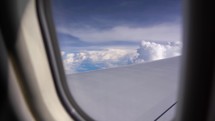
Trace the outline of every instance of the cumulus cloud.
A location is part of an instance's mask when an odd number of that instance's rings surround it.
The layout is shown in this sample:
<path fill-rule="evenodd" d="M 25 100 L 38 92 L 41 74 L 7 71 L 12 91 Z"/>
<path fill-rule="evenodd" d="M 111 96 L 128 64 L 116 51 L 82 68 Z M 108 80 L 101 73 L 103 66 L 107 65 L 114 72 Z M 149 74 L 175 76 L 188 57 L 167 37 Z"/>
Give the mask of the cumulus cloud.
<path fill-rule="evenodd" d="M 93 28 L 88 27 L 84 28 L 76 28 L 60 27 L 58 28 L 58 32 L 69 34 L 73 36 L 75 36 L 81 39 L 82 40 L 92 42 L 103 42 L 112 40 L 125 41 L 138 41 L 143 39 L 146 40 L 151 40 L 170 41 L 180 41 L 181 39 L 181 26 L 180 24 L 162 23 L 164 24 L 160 24 L 146 27 L 138 27 L 120 26 L 116 26 L 112 28 L 108 29 L 101 30 Z"/>
<path fill-rule="evenodd" d="M 171 42 L 159 43 L 148 41 L 142 41 L 139 47 L 140 48 L 134 49 L 112 48 L 100 50 L 83 50 L 78 52 L 68 53 L 62 52 L 63 62 L 64 60 L 64 66 L 67 74 L 80 72 L 84 72 L 94 70 L 110 68 L 114 67 L 123 66 L 131 64 L 139 63 L 156 60 L 162 59 L 170 57 L 179 56 L 181 52 L 181 48 L 182 46 L 180 42 Z"/>
<path fill-rule="evenodd" d="M 136 50 L 126 49 L 106 49 L 102 50 L 96 50 L 82 51 L 74 53 L 68 53 L 63 57 L 64 61 L 64 66 L 67 73 L 83 72 L 91 70 L 103 69 L 107 68 L 116 67 L 122 65 L 127 65 L 130 63 L 132 63 L 132 59 L 137 56 Z"/>
<path fill-rule="evenodd" d="M 137 50 L 138 56 L 135 60 L 135 62 L 142 62 L 156 60 L 172 57 L 177 56 L 179 56 L 181 52 L 182 45 L 180 41 L 174 42 L 159 43 L 147 41 L 142 41 L 138 49 Z"/>

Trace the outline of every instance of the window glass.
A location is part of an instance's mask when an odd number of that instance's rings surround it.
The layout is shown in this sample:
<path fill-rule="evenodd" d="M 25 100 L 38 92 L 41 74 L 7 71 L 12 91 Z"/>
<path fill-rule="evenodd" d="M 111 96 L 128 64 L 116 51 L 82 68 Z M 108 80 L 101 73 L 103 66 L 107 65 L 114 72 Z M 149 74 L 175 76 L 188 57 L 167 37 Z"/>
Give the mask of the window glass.
<path fill-rule="evenodd" d="M 55 24 L 63 62 L 67 78 L 68 86 L 70 87 L 71 93 L 77 103 L 89 116 L 96 120 L 103 121 L 131 121 L 154 120 L 169 107 L 176 102 L 178 71 L 182 46 L 181 37 L 181 27 L 182 22 L 181 9 L 181 0 L 53 0 L 53 11 Z M 167 113 L 172 115 L 165 117 L 169 118 L 174 114 L 171 108 L 171 112 Z"/>
<path fill-rule="evenodd" d="M 63 59 L 67 73 L 73 73 L 86 72 L 94 70 L 111 68 L 150 61 L 181 55 L 180 54 L 181 50 L 181 29 L 180 0 L 53 0 L 55 22 Z"/>

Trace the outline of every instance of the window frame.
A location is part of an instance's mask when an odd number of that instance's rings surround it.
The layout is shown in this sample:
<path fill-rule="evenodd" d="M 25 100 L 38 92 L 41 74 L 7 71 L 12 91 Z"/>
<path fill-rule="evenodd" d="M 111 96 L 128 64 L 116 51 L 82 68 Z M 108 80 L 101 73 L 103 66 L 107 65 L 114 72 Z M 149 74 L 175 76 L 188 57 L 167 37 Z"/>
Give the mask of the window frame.
<path fill-rule="evenodd" d="M 55 27 L 52 15 L 52 5 L 51 0 L 37 0 L 36 3 L 37 13 L 44 43 L 48 58 L 49 63 L 57 92 L 60 99 L 62 103 L 67 111 L 72 117 L 74 119 L 78 121 L 85 121 L 83 120 L 90 121 L 94 121 L 94 119 L 89 116 L 81 109 L 73 98 L 73 97 L 69 89 L 66 79 L 66 77 L 62 61 L 62 59 L 59 46 Z"/>

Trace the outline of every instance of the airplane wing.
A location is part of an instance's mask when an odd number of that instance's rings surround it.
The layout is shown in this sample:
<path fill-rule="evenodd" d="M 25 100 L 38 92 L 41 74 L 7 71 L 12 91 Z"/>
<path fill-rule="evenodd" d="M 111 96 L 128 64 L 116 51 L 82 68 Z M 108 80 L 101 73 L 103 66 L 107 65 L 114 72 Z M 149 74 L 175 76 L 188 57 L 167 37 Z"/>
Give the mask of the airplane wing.
<path fill-rule="evenodd" d="M 165 121 L 172 120 L 174 113 L 177 101 L 178 79 L 180 60 L 180 56 L 172 58 L 132 65 L 123 67 L 100 70 L 89 72 L 84 73 L 74 74 L 67 75 L 68 83 L 72 94 L 74 98 L 80 107 L 90 116 L 99 121 L 155 121 L 153 120 L 161 121 L 161 120 Z"/>

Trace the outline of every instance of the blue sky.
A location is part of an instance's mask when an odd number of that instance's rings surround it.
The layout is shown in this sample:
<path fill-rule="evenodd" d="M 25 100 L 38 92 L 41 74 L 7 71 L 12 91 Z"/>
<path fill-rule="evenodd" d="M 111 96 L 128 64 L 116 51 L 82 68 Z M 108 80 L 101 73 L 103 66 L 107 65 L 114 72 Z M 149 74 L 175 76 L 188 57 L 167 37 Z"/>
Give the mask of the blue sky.
<path fill-rule="evenodd" d="M 63 43 L 68 43 L 71 41 L 84 44 L 86 44 L 82 42 L 93 43 L 106 43 L 112 41 L 125 41 L 136 42 L 142 40 L 169 41 L 177 41 L 181 39 L 181 22 L 182 18 L 181 13 L 181 0 L 53 0 L 53 9 L 54 17 L 59 37 L 59 41 Z"/>

